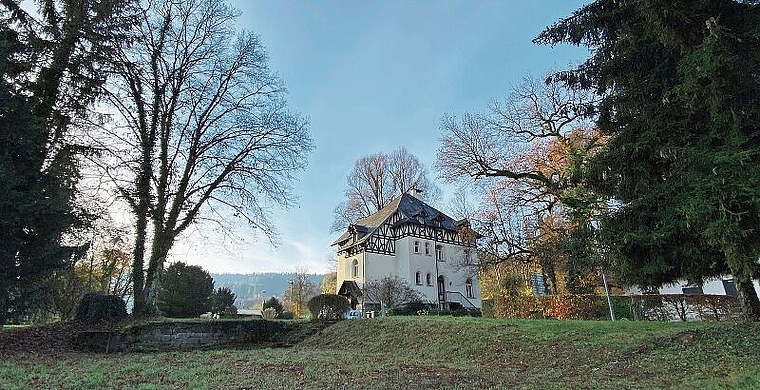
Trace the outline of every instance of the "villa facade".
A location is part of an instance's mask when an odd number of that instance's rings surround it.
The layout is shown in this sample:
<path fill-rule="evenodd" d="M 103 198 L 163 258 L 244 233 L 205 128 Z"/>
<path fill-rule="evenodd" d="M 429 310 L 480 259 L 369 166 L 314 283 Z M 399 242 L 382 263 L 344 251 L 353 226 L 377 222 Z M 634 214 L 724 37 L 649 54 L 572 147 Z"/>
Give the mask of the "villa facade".
<path fill-rule="evenodd" d="M 338 258 L 337 281 L 338 294 L 345 296 L 351 300 L 352 307 L 365 310 L 379 309 L 382 302 L 370 302 L 361 293 L 365 282 L 382 279 L 389 276 L 399 276 L 422 295 L 423 301 L 443 309 L 453 310 L 461 307 L 467 309 L 481 309 L 481 293 L 476 271 L 476 255 L 474 245 L 477 234 L 470 229 L 467 220 L 457 221 L 410 194 L 403 194 L 374 214 L 353 224 L 332 244 L 337 247 Z"/>

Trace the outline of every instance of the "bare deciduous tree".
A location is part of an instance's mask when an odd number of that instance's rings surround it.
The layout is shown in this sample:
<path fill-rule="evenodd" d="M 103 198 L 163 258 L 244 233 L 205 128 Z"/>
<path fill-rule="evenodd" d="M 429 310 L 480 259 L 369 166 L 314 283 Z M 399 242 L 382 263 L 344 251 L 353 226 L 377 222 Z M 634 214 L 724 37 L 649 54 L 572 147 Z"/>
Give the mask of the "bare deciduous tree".
<path fill-rule="evenodd" d="M 306 269 L 299 267 L 296 271 L 296 276 L 288 282 L 289 286 L 284 294 L 285 304 L 293 314 L 295 319 L 299 319 L 303 315 L 307 313 L 308 309 L 308 301 L 313 297 L 320 293 L 320 288 L 310 280 Z"/>
<path fill-rule="evenodd" d="M 442 144 L 439 149 L 437 166 L 445 180 L 452 182 L 470 178 L 475 179 L 485 177 L 504 177 L 515 180 L 527 180 L 549 189 L 555 188 L 553 177 L 532 167 L 523 156 L 545 140 L 562 139 L 573 129 L 579 127 L 591 127 L 590 116 L 594 100 L 587 94 L 563 88 L 557 83 L 541 84 L 527 76 L 504 100 L 491 102 L 488 114 L 465 113 L 460 120 L 454 115 L 446 115 L 442 121 Z"/>
<path fill-rule="evenodd" d="M 346 198 L 334 211 L 333 231 L 339 231 L 345 229 L 348 225 L 372 214 L 384 207 L 395 198 L 412 189 L 418 189 L 423 197 L 428 200 L 435 199 L 440 196 L 440 191 L 432 181 L 428 179 L 426 169 L 417 157 L 408 152 L 407 148 L 401 147 L 389 155 L 384 153 L 378 153 L 363 157 L 357 160 L 352 171 L 347 178 Z"/>
<path fill-rule="evenodd" d="M 259 38 L 251 33 L 234 31 L 237 13 L 223 2 L 213 0 L 163 1 L 148 2 L 132 41 L 123 44 L 114 65 L 115 81 L 109 85 L 107 102 L 116 114 L 113 121 L 105 122 L 99 140 L 103 156 L 101 166 L 127 204 L 133 216 L 135 231 L 133 278 L 136 313 L 142 313 L 154 303 L 159 274 L 178 235 L 199 220 L 223 221 L 230 217 L 239 218 L 271 237 L 275 231 L 268 217 L 270 205 L 290 206 L 294 201 L 290 183 L 294 174 L 306 167 L 308 152 L 313 148 L 305 119 L 287 110 L 283 82 L 268 69 L 267 57 Z"/>
<path fill-rule="evenodd" d="M 395 307 L 413 301 L 418 301 L 422 299 L 422 295 L 416 290 L 410 287 L 406 280 L 396 275 L 392 276 L 387 276 L 378 280 L 370 280 L 365 282 L 362 289 L 366 302 L 381 303 L 387 307 Z"/>
<path fill-rule="evenodd" d="M 589 126 L 593 108 L 593 100 L 589 95 L 564 88 L 556 83 L 541 83 L 527 78 L 502 101 L 492 101 L 486 114 L 465 113 L 460 119 L 451 115 L 445 116 L 442 122 L 442 144 L 438 152 L 437 166 L 446 181 L 464 183 L 478 195 L 480 200 L 476 206 L 465 206 L 460 199 L 458 209 L 467 210 L 467 216 L 476 231 L 485 236 L 480 242 L 479 249 L 487 261 L 480 261 L 484 267 L 492 263 L 529 261 L 535 244 L 554 232 L 547 228 L 546 220 L 580 207 L 582 202 L 593 202 L 597 199 L 582 191 L 582 183 L 578 183 L 578 174 L 592 153 L 603 144 L 603 138 Z"/>

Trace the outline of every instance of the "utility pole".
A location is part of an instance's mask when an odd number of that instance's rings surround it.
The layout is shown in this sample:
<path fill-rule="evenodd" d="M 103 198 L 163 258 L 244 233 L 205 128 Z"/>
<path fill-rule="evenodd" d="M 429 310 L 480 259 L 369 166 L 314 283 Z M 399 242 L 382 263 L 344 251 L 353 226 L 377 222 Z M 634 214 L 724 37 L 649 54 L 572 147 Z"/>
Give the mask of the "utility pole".
<path fill-rule="evenodd" d="M 606 277 L 606 273 L 602 272 L 603 280 L 607 299 L 611 320 L 613 321 L 617 320 L 615 319 L 614 308 L 611 300 L 610 293 L 610 292 L 607 279 Z"/>

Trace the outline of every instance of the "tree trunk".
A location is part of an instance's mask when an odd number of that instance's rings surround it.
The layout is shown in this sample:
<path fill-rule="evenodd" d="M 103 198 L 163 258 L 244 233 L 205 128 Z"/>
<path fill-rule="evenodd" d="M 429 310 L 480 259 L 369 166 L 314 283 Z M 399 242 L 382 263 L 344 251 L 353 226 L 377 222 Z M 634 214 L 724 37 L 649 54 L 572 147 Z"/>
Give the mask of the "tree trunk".
<path fill-rule="evenodd" d="M 142 217 L 138 215 L 137 218 L 136 228 L 135 247 L 133 255 L 132 272 L 133 294 L 133 315 L 139 317 L 145 315 L 144 282 L 144 259 L 146 232 L 147 217 Z"/>
<path fill-rule="evenodd" d="M 174 241 L 175 237 L 171 235 L 167 235 L 161 232 L 154 234 L 153 245 L 146 275 L 145 293 L 146 307 L 154 307 L 156 302 L 160 281 L 161 274 L 170 249 Z"/>
<path fill-rule="evenodd" d="M 739 301 L 742 307 L 743 316 L 746 320 L 753 321 L 760 321 L 760 300 L 756 292 L 751 276 L 740 277 L 735 275 L 734 279 L 738 295 Z"/>
<path fill-rule="evenodd" d="M 151 195 L 150 181 L 152 169 L 151 152 L 154 143 L 153 136 L 142 136 L 145 138 L 141 142 L 142 154 L 140 168 L 136 183 L 137 191 L 137 199 L 133 208 L 136 221 L 136 228 L 135 245 L 133 263 L 133 287 L 134 303 L 133 314 L 138 317 L 147 315 L 147 308 L 145 300 L 145 287 L 144 262 L 146 249 L 147 233 L 147 227 L 149 215 Z"/>

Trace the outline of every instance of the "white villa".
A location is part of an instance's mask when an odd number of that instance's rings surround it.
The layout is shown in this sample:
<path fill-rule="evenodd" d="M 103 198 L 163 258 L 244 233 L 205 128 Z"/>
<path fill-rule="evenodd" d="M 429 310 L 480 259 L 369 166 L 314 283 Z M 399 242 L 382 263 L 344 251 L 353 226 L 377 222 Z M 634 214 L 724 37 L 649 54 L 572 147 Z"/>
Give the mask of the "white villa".
<path fill-rule="evenodd" d="M 456 221 L 410 194 L 403 194 L 374 214 L 354 223 L 332 245 L 338 246 L 337 293 L 350 299 L 353 309 L 372 310 L 379 308 L 381 303 L 366 301 L 361 291 L 365 281 L 379 280 L 388 276 L 398 276 L 422 294 L 424 301 L 436 305 L 440 308 L 453 310 L 460 307 L 467 309 L 481 308 L 481 293 L 476 272 L 472 271 L 476 258 L 474 243 L 475 236 L 466 220 Z"/>

